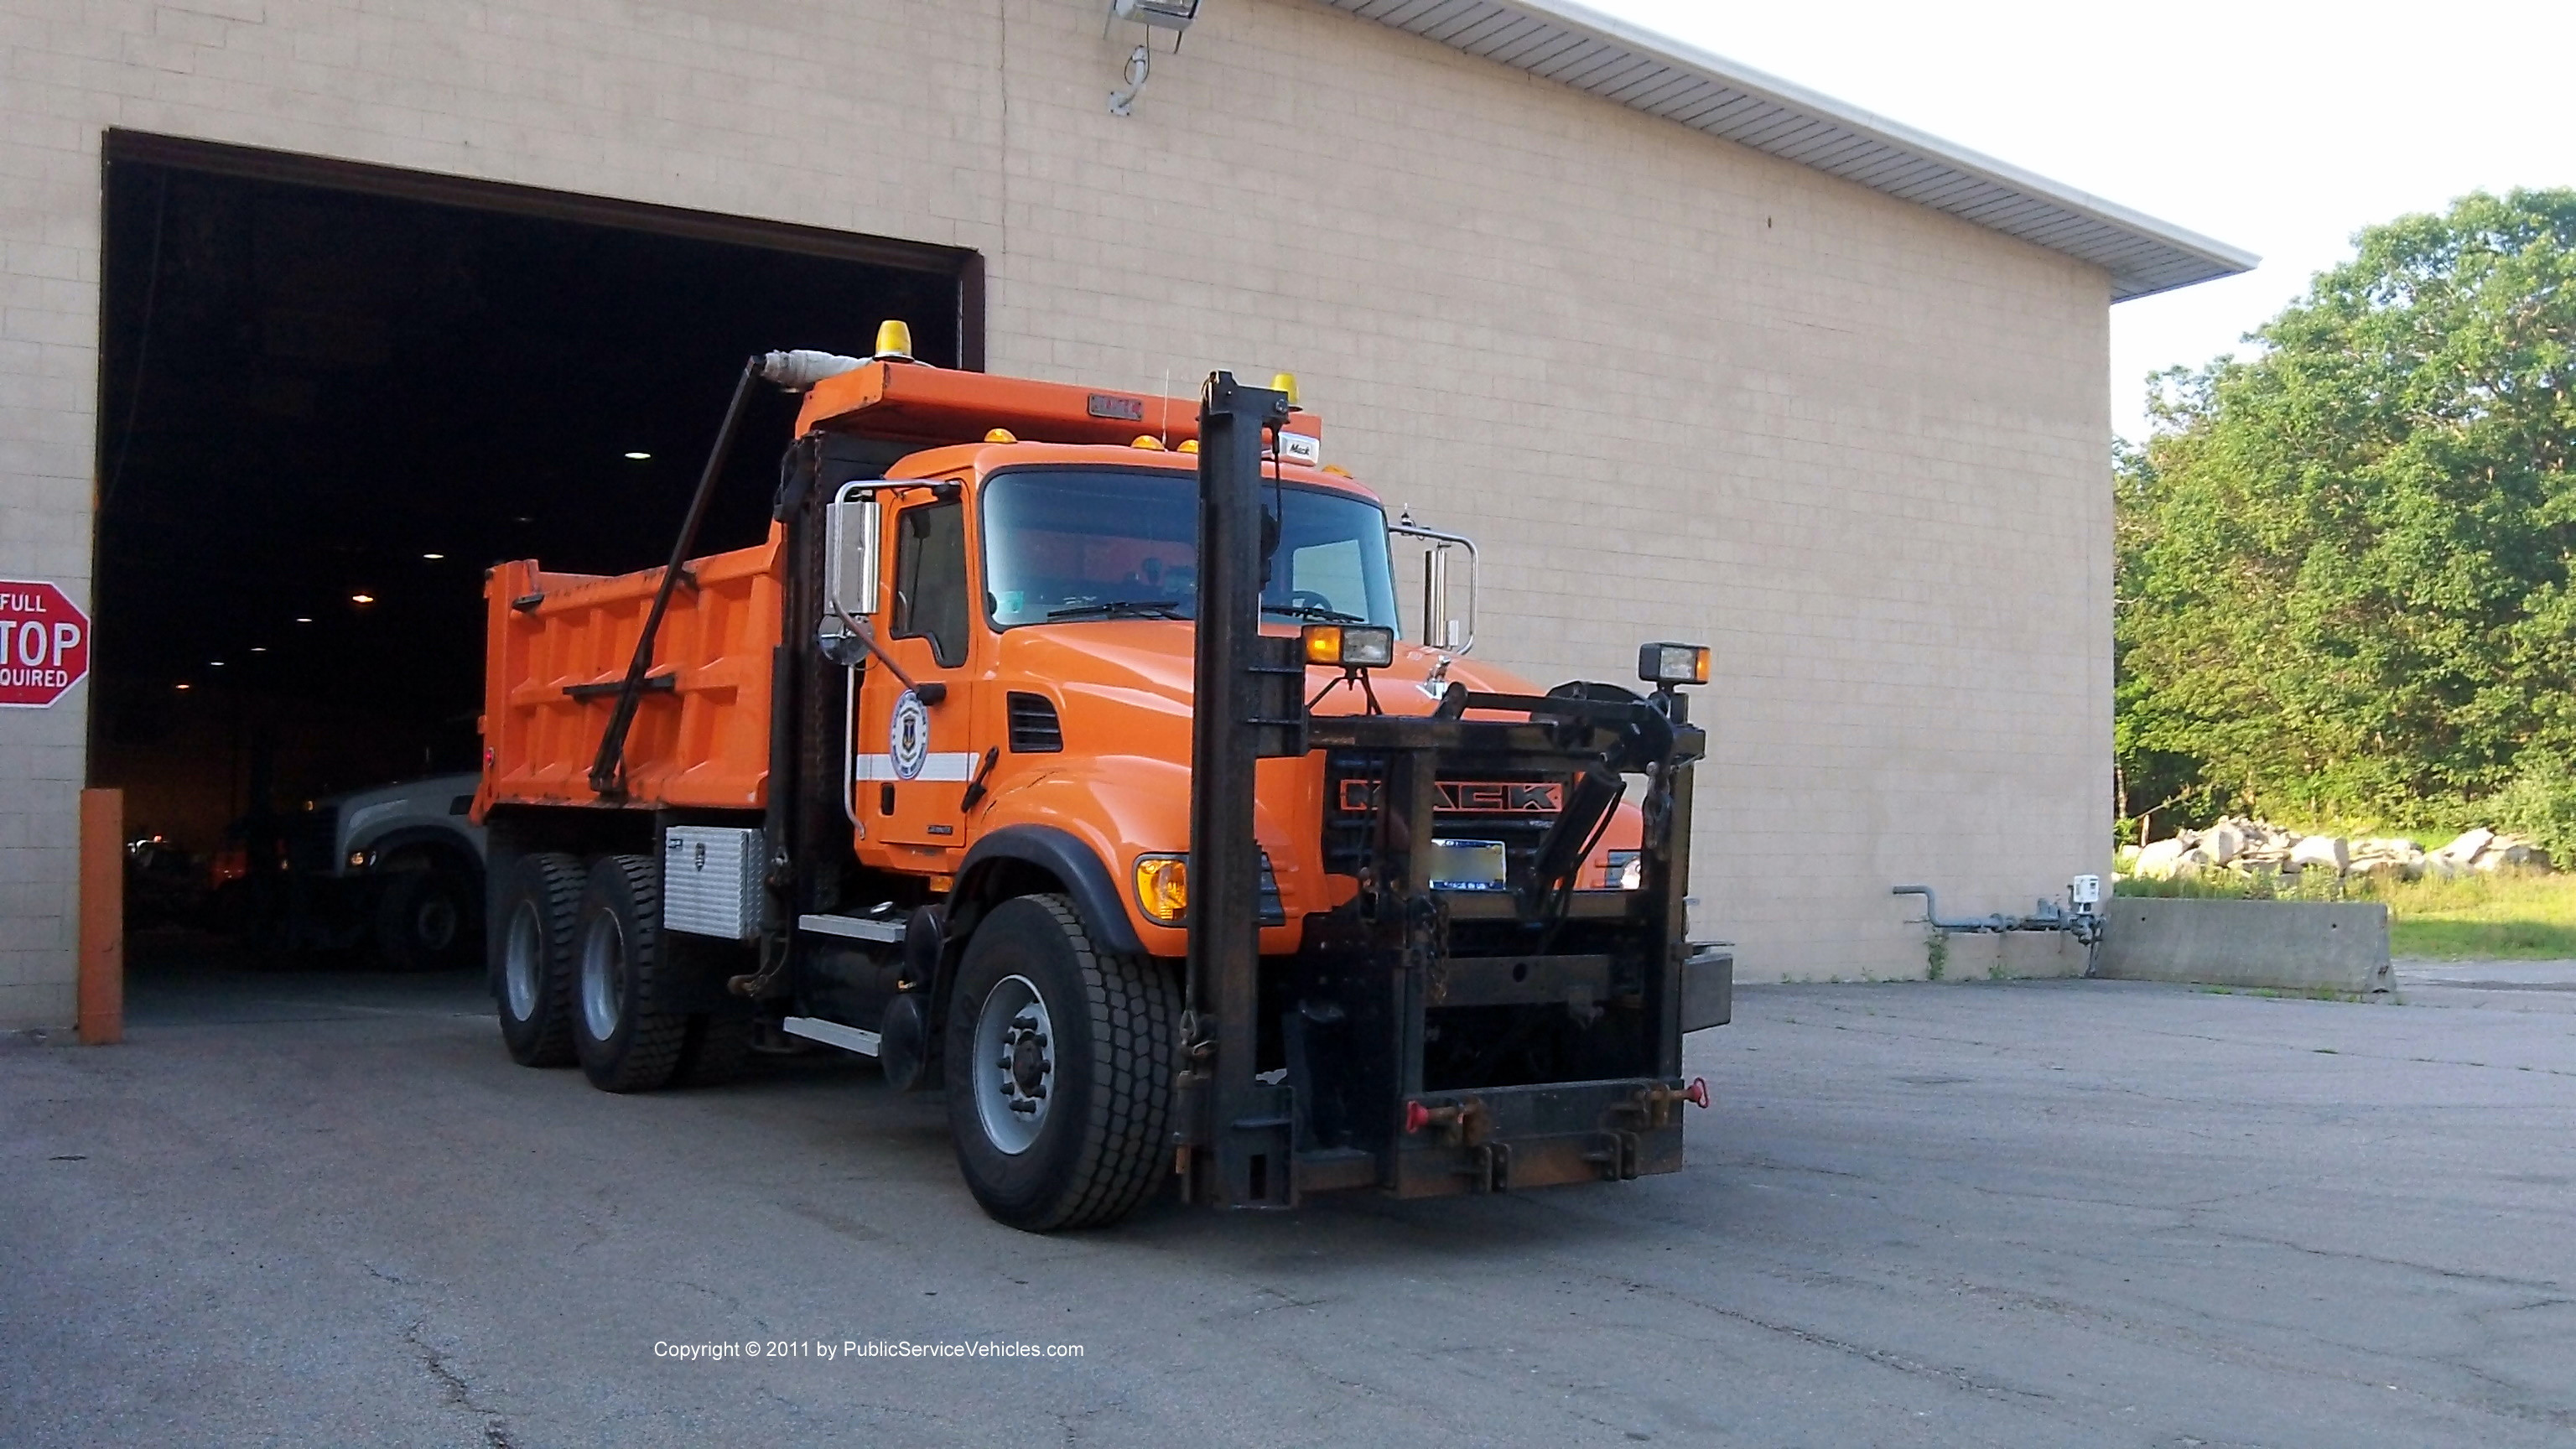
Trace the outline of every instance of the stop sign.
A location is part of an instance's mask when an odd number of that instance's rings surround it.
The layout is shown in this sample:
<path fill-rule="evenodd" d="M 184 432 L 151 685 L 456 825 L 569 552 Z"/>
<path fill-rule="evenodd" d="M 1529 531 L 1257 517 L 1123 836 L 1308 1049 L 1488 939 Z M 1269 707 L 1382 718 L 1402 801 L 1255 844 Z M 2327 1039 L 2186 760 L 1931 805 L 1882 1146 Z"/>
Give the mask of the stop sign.
<path fill-rule="evenodd" d="M 57 586 L 49 582 L 0 580 L 0 707 L 48 708 L 88 673 L 90 655 L 90 619 Z"/>

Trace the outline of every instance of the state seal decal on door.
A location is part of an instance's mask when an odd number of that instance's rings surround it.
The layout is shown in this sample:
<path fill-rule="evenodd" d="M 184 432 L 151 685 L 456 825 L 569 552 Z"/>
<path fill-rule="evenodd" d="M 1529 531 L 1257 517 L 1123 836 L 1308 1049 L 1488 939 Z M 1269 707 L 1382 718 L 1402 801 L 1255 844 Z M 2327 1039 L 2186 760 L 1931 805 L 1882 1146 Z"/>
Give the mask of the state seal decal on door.
<path fill-rule="evenodd" d="M 898 780 L 911 781 L 920 777 L 928 758 L 930 726 L 927 707 L 916 693 L 906 689 L 896 699 L 889 730 L 889 752 L 894 774 Z"/>

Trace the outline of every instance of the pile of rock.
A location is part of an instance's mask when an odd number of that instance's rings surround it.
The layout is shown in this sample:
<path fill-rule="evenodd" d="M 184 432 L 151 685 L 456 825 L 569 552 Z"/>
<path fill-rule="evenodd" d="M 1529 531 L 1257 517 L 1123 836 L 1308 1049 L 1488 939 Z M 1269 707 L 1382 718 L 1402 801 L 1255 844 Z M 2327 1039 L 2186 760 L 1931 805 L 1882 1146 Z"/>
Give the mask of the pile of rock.
<path fill-rule="evenodd" d="M 2400 837 L 2349 837 L 2323 834 L 2303 835 L 2276 825 L 2243 817 L 2226 817 L 2205 830 L 2187 830 L 2165 840 L 2120 850 L 2119 869 L 2128 876 L 2162 878 L 2213 870 L 2294 878 L 2313 868 L 2339 877 L 2452 878 L 2472 872 L 2549 872 L 2553 866 L 2547 853 L 2529 841 L 2483 828 L 2471 829 L 2437 850 L 2427 852 L 2413 840 Z"/>

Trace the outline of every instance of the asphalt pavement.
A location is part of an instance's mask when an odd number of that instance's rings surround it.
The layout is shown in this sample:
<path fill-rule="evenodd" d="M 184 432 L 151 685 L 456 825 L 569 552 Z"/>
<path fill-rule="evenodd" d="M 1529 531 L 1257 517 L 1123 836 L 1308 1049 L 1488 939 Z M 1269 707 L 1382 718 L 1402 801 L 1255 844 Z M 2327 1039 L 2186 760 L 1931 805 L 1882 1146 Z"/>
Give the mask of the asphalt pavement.
<path fill-rule="evenodd" d="M 1718 1105 L 1691 1119 L 1690 1167 L 1665 1179 L 1436 1203 L 1328 1199 L 1291 1215 L 1219 1215 L 1162 1204 L 1114 1231 L 1036 1238 L 984 1220 L 956 1179 L 936 1098 L 892 1096 L 869 1064 L 835 1054 L 772 1064 L 739 1086 L 621 1098 L 509 1062 L 471 981 L 167 965 L 138 981 L 127 1045 L 0 1044 L 0 1444 L 925 1444 L 2521 1445 L 2576 1445 L 2576 964 L 2407 969 L 2405 1005 L 2363 1005 L 2090 981 L 1745 987 L 1733 1026 L 1690 1039 Z"/>

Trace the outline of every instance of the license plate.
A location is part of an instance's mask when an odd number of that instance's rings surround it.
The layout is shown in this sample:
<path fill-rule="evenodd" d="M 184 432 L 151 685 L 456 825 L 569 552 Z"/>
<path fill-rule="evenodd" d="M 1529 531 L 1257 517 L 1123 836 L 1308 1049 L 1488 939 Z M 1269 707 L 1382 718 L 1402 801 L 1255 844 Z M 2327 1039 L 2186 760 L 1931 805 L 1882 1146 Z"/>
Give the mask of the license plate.
<path fill-rule="evenodd" d="M 1498 891 L 1506 889 L 1506 853 L 1503 841 L 1434 839 L 1423 870 L 1431 889 L 1452 890 Z"/>

